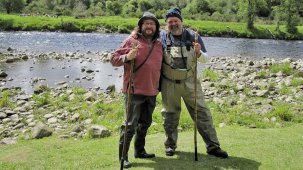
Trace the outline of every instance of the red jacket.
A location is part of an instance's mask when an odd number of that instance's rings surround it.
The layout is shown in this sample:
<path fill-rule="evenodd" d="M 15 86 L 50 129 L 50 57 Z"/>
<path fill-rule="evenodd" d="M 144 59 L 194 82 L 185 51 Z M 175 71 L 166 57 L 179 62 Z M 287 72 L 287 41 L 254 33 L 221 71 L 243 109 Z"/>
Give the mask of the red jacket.
<path fill-rule="evenodd" d="M 149 96 L 155 96 L 160 92 L 158 91 L 161 68 L 163 51 L 161 42 L 157 40 L 154 41 L 155 45 L 149 57 L 145 63 L 134 73 L 133 78 L 133 91 L 131 90 L 132 93 L 137 94 Z M 124 62 L 127 54 L 132 48 L 132 44 L 137 42 L 139 44 L 138 51 L 137 55 L 135 59 L 135 70 L 142 63 L 143 63 L 148 54 L 149 50 L 153 44 L 150 43 L 141 36 L 138 36 L 137 40 L 132 37 L 127 38 L 122 44 L 114 53 L 111 59 L 111 65 L 118 67 L 124 65 L 123 86 L 122 91 L 126 94 L 130 75 L 130 62 Z"/>

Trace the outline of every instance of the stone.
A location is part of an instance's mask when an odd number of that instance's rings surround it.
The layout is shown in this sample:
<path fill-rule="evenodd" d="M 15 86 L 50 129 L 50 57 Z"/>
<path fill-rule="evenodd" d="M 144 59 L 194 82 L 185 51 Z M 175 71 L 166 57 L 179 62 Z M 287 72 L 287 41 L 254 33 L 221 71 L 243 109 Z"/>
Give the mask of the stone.
<path fill-rule="evenodd" d="M 12 144 L 16 144 L 17 142 L 17 138 L 15 137 L 13 138 L 5 138 L 1 140 L 1 144 L 6 144 L 7 145 Z"/>
<path fill-rule="evenodd" d="M 6 114 L 2 112 L 0 112 L 0 119 L 3 119 L 7 117 L 7 114 Z"/>
<path fill-rule="evenodd" d="M 52 131 L 44 124 L 41 122 L 39 122 L 33 129 L 32 133 L 32 137 L 36 139 L 39 139 L 50 136 L 52 135 Z"/>
<path fill-rule="evenodd" d="M 58 122 L 58 119 L 55 117 L 51 117 L 53 118 L 48 119 L 48 123 L 53 124 Z"/>
<path fill-rule="evenodd" d="M 110 136 L 110 132 L 109 131 L 106 127 L 99 125 L 92 125 L 89 131 L 90 131 L 90 137 L 95 138 L 101 138 L 105 137 Z"/>

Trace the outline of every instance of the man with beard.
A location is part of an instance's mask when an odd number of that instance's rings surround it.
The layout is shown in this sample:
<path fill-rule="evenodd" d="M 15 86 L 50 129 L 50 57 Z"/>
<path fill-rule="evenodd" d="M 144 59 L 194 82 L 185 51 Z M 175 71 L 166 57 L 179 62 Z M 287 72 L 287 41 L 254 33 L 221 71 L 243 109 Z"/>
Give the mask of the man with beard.
<path fill-rule="evenodd" d="M 162 75 L 163 79 L 161 84 L 162 100 L 163 107 L 162 114 L 164 122 L 163 124 L 166 135 L 165 145 L 166 149 L 165 152 L 167 156 L 173 156 L 177 147 L 178 131 L 178 125 L 180 117 L 181 107 L 181 98 L 182 98 L 192 119 L 195 120 L 195 106 L 194 102 L 195 98 L 195 80 L 194 76 L 195 62 L 195 57 L 202 59 L 207 56 L 206 50 L 200 35 L 195 39 L 195 34 L 192 30 L 186 29 L 182 26 L 182 20 L 181 11 L 177 8 L 173 8 L 168 11 L 165 17 L 167 31 L 162 31 L 160 35 L 164 51 L 163 50 L 164 56 L 162 67 Z M 197 104 L 197 128 L 199 133 L 202 137 L 206 145 L 207 153 L 221 158 L 228 158 L 228 153 L 221 149 L 214 127 L 210 111 L 205 102 L 203 93 L 201 88 L 201 84 L 199 80 L 197 80 L 197 94 L 196 98 Z"/>
<path fill-rule="evenodd" d="M 159 30 L 160 26 L 158 21 L 154 14 L 149 12 L 145 12 L 138 22 L 138 26 L 135 30 L 137 34 L 135 38 L 132 36 L 128 37 L 114 53 L 111 59 L 111 64 L 116 67 L 120 66 L 124 66 L 123 85 L 122 91 L 125 95 L 125 101 L 124 105 L 128 111 L 124 113 L 125 121 L 121 127 L 119 145 L 119 160 L 124 159 L 123 168 L 128 168 L 132 165 L 128 160 L 127 154 L 129 149 L 132 138 L 136 132 L 134 144 L 135 151 L 134 158 L 151 158 L 155 157 L 155 154 L 150 154 L 145 151 L 145 139 L 148 129 L 152 122 L 152 116 L 156 103 L 156 95 L 160 92 L 158 91 L 159 85 L 159 81 L 161 70 L 163 51 L 161 42 L 158 40 L 160 32 Z M 132 64 L 131 63 L 133 59 L 134 65 L 133 69 L 131 68 Z M 128 126 L 125 128 L 126 122 Z M 128 106 L 128 101 L 131 104 Z"/>

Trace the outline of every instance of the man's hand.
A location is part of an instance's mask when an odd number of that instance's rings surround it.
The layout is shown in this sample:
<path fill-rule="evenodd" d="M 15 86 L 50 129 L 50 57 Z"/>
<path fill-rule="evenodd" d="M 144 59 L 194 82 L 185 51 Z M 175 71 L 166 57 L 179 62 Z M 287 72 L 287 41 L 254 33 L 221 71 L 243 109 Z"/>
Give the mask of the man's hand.
<path fill-rule="evenodd" d="M 133 48 L 127 55 L 127 60 L 132 60 L 136 58 L 138 50 L 138 48 Z"/>
<path fill-rule="evenodd" d="M 195 52 L 198 58 L 199 56 L 200 58 L 201 52 L 201 45 L 198 43 L 193 42 L 193 47 Z"/>

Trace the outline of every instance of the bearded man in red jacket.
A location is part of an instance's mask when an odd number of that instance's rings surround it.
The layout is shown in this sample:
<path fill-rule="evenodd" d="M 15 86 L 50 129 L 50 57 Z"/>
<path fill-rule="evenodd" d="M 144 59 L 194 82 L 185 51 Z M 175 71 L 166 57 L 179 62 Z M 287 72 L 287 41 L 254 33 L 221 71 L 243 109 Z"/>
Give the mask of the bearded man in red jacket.
<path fill-rule="evenodd" d="M 114 53 L 111 59 L 111 64 L 117 67 L 124 66 L 123 85 L 122 91 L 125 95 L 125 109 L 127 106 L 129 92 L 131 96 L 130 101 L 131 103 L 127 113 L 124 114 L 125 118 L 125 122 L 121 127 L 119 145 L 119 160 L 124 156 L 122 152 L 123 146 L 125 155 L 123 166 L 128 169 L 132 164 L 128 161 L 127 155 L 132 138 L 136 132 L 134 144 L 135 150 L 135 158 L 151 158 L 155 157 L 155 154 L 150 154 L 145 151 L 145 139 L 148 129 L 152 122 L 152 116 L 156 103 L 156 96 L 159 92 L 159 82 L 161 70 L 162 59 L 163 51 L 161 42 L 158 40 L 160 32 L 160 25 L 155 15 L 149 12 L 145 12 L 138 22 L 138 27 L 136 28 L 137 35 L 135 39 L 133 36 L 128 37 Z M 134 66 L 132 74 L 131 71 L 131 61 L 134 60 Z M 125 123 L 129 124 L 125 132 Z M 126 140 L 123 139 L 126 134 Z"/>

